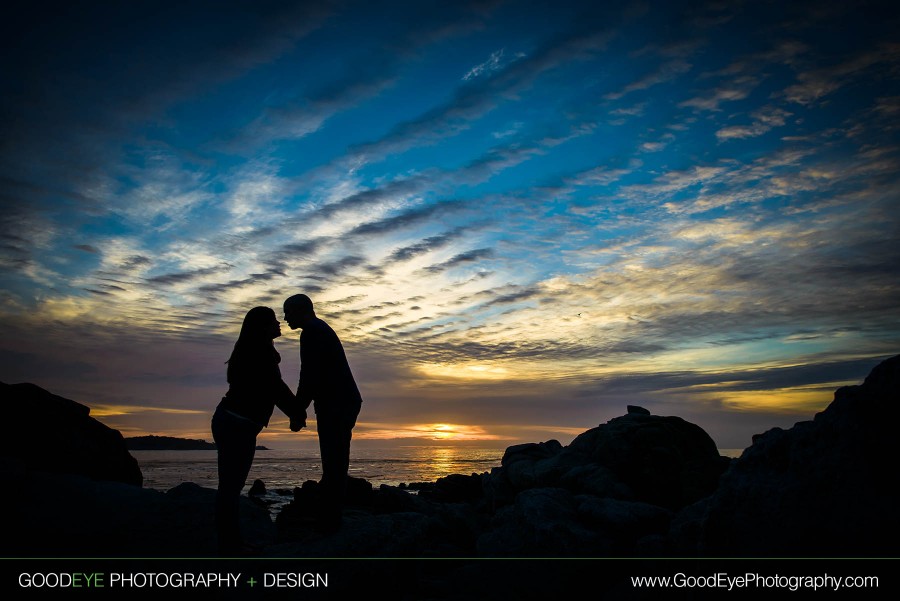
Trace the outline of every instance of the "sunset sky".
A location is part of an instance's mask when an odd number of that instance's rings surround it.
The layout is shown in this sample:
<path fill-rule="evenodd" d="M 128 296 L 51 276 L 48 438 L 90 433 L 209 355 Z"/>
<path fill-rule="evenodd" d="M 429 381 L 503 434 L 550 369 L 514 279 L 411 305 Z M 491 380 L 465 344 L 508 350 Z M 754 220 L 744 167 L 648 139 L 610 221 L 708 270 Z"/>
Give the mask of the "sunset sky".
<path fill-rule="evenodd" d="M 354 441 L 408 438 L 501 446 L 556 439 L 567 445 L 576 434 L 625 413 L 629 404 L 696 422 L 723 448 L 746 448 L 754 433 L 812 418 L 842 385 L 859 383 L 879 361 L 900 352 L 900 20 L 888 2 L 425 2 L 154 2 L 22 3 L 4 12 L 0 108 L 0 280 L 0 382 L 29 382 L 89 406 L 94 416 L 128 436 L 151 434 L 211 439 L 208 419 L 226 388 L 225 366 L 245 312 L 258 304 L 280 309 L 286 296 L 305 291 L 341 337 L 364 398 Z M 315 442 L 315 428 L 293 435 L 278 411 L 260 441 L 275 448 Z M 277 342 L 286 383 L 297 386 L 299 333 L 286 327 Z"/>

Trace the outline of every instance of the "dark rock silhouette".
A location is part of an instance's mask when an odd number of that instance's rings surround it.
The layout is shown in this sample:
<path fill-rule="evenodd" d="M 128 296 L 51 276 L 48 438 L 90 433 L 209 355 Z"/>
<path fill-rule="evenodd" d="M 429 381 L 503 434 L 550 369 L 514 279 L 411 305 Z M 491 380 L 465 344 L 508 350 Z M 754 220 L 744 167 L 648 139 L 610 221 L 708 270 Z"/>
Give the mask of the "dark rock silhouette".
<path fill-rule="evenodd" d="M 5 529 L 0 541 L 0 553 L 5 557 L 212 557 L 217 553 L 213 516 L 215 490 L 200 487 L 192 483 L 184 483 L 166 492 L 147 489 L 112 481 L 95 480 L 79 475 L 29 471 L 11 472 L 0 469 L 0 478 L 13 477 L 27 494 L 13 495 L 4 502 L 7 517 L 18 527 Z M 241 511 L 242 528 L 254 540 L 263 545 L 275 542 L 275 530 L 267 511 L 243 497 Z"/>
<path fill-rule="evenodd" d="M 518 445 L 507 449 L 500 468 L 492 471 L 487 483 L 493 502 L 502 505 L 523 490 L 536 487 L 559 487 L 575 493 L 650 503 L 675 511 L 710 494 L 730 460 L 719 455 L 714 441 L 699 427 L 680 418 L 651 415 L 644 409 L 629 406 L 629 413 L 583 433 L 564 449 L 557 441 L 535 444 Z"/>
<path fill-rule="evenodd" d="M 6 413 L 5 418 L 9 426 L 0 441 L 0 459 L 17 464 L 24 468 L 58 473 L 83 475 L 93 479 L 115 481 L 141 486 L 143 477 L 137 462 L 129 453 L 121 433 L 90 417 L 90 409 L 86 406 L 51 393 L 33 384 L 26 383 L 9 385 L 0 383 Z"/>
<path fill-rule="evenodd" d="M 720 556 L 776 555 L 799 556 L 889 556 L 896 557 L 900 538 L 900 516 L 896 510 L 896 489 L 893 481 L 896 428 L 900 414 L 900 356 L 894 356 L 874 368 L 862 385 L 843 387 L 837 390 L 832 403 L 812 420 L 798 423 L 788 430 L 774 428 L 759 436 L 723 476 L 715 494 L 703 504 L 706 508 L 699 531 L 698 552 Z"/>
<path fill-rule="evenodd" d="M 309 481 L 295 491 L 295 498 L 277 517 L 281 552 L 291 554 L 302 552 L 292 544 L 301 540 L 304 552 L 390 556 L 590 556 L 655 554 L 665 547 L 668 528 L 675 511 L 712 493 L 729 460 L 719 455 L 714 443 L 702 429 L 679 418 L 655 416 L 633 407 L 630 413 L 584 433 L 565 448 L 557 440 L 508 447 L 499 466 L 488 474 L 452 475 L 428 485 L 418 484 L 416 496 L 388 486 L 375 490 L 351 479 L 348 505 L 356 510 L 345 517 L 349 525 L 333 537 L 315 537 L 314 511 L 318 483 Z M 403 536 L 388 534 L 403 531 Z"/>
<path fill-rule="evenodd" d="M 755 438 L 754 444 L 736 460 L 720 457 L 705 431 L 679 418 L 656 416 L 632 406 L 629 413 L 579 435 L 567 448 L 554 440 L 508 447 L 500 466 L 487 474 L 458 475 L 416 487 L 417 496 L 393 487 L 382 487 L 358 499 L 344 529 L 329 537 L 320 536 L 289 507 L 279 517 L 279 552 L 289 554 L 404 556 L 438 555 L 488 557 L 571 556 L 723 557 L 745 556 L 895 556 L 899 530 L 890 490 L 891 429 L 898 414 L 900 355 L 877 366 L 861 386 L 839 388 L 831 405 L 809 422 L 801 422 L 786 431 L 777 428 Z M 295 504 L 309 503 L 312 485 L 295 491 Z"/>
<path fill-rule="evenodd" d="M 262 496 L 266 495 L 267 491 L 265 484 L 261 479 L 255 479 L 248 492 L 248 496 Z"/>

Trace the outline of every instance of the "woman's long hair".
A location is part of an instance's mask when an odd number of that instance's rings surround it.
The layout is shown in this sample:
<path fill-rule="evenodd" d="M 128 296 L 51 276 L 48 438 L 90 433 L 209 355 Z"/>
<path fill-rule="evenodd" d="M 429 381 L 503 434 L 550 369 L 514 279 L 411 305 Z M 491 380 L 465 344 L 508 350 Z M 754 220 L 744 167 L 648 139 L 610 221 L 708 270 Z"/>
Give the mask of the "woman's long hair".
<path fill-rule="evenodd" d="M 280 356 L 274 346 L 272 331 L 272 322 L 277 320 L 274 310 L 264 306 L 258 306 L 248 311 L 242 323 L 241 330 L 228 362 L 227 379 L 231 383 L 233 371 L 242 363 L 257 362 L 280 362 Z"/>

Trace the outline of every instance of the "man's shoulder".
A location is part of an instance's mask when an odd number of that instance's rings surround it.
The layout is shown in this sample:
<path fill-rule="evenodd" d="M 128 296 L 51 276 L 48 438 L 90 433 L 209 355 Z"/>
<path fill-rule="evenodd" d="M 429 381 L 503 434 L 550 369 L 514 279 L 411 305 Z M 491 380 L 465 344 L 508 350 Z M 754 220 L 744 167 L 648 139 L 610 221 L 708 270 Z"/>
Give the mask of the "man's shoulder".
<path fill-rule="evenodd" d="M 338 337 L 337 336 L 333 329 L 323 320 L 317 317 L 316 317 L 305 326 L 301 334 L 301 338 L 305 336 L 307 338 Z"/>

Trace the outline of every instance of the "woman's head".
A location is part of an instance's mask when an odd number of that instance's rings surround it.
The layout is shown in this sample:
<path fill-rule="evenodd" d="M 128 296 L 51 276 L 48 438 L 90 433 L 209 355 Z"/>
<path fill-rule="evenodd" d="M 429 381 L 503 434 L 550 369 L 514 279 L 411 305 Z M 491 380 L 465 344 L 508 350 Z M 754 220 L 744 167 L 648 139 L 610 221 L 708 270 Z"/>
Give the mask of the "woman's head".
<path fill-rule="evenodd" d="M 243 321 L 240 334 L 238 339 L 251 340 L 272 340 L 277 337 L 281 336 L 280 325 L 273 309 L 263 306 L 257 306 L 248 311 Z"/>
<path fill-rule="evenodd" d="M 232 353 L 228 361 L 229 367 L 229 383 L 231 379 L 231 372 L 236 363 L 246 364 L 247 362 L 268 361 L 280 362 L 280 356 L 274 346 L 273 340 L 281 335 L 280 325 L 273 310 L 267 307 L 259 306 L 249 310 L 243 321 L 238 339 L 235 343 Z"/>

